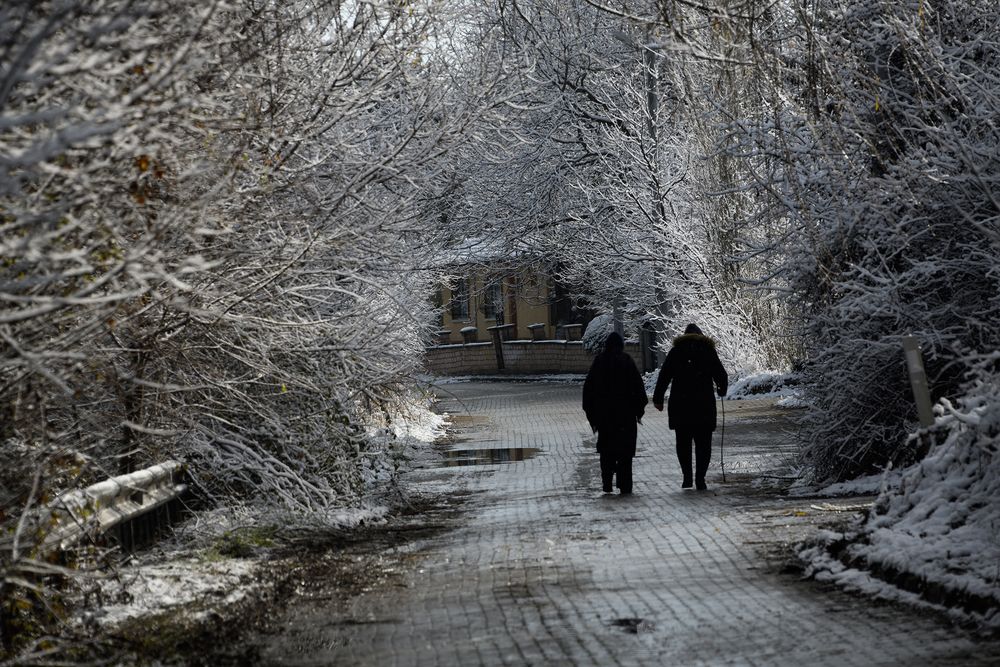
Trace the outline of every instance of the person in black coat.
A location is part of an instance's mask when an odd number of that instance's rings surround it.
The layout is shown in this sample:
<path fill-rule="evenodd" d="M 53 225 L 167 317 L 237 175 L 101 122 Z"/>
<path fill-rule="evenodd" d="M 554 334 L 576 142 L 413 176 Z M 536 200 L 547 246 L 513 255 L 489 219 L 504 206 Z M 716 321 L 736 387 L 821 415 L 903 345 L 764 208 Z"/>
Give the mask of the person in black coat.
<path fill-rule="evenodd" d="M 641 376 L 632 358 L 624 352 L 624 341 L 618 333 L 610 333 L 606 339 L 603 351 L 594 359 L 585 381 L 583 391 L 583 409 L 592 428 L 598 434 L 597 449 L 599 453 L 604 493 L 612 493 L 612 481 L 617 474 L 617 485 L 622 494 L 630 494 L 632 490 L 632 459 L 636 452 L 637 424 L 641 422 L 648 399 Z"/>
<path fill-rule="evenodd" d="M 697 325 L 689 324 L 682 335 L 675 339 L 659 373 L 653 396 L 653 403 L 657 410 L 663 411 L 663 398 L 668 386 L 672 384 L 668 404 L 669 428 L 675 430 L 677 455 L 683 474 L 682 488 L 692 487 L 691 452 L 692 440 L 695 447 L 695 467 L 694 482 L 699 490 L 707 489 L 705 478 L 711 455 L 711 442 L 717 419 L 715 393 L 722 398 L 728 389 L 728 376 L 716 352 L 714 341 L 703 334 Z"/>

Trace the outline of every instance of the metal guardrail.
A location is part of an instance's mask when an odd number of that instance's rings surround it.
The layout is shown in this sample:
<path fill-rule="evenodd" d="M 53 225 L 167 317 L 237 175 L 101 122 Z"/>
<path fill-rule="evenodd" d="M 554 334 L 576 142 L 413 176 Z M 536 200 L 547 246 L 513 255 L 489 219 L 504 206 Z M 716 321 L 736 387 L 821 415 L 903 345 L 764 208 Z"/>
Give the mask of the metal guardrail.
<path fill-rule="evenodd" d="M 79 490 L 70 491 L 61 495 L 47 505 L 44 511 L 49 515 L 47 533 L 42 543 L 43 552 L 69 548 L 86 536 L 100 534 L 117 525 L 134 519 L 180 496 L 188 488 L 177 481 L 183 469 L 183 465 L 176 461 L 168 461 L 136 472 L 115 477 Z"/>

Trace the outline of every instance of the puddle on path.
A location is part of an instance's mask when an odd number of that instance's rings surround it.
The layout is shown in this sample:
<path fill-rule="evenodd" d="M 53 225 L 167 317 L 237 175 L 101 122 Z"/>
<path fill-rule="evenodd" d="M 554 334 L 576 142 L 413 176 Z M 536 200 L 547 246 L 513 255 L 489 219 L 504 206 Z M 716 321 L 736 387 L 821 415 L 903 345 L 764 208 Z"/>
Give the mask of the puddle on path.
<path fill-rule="evenodd" d="M 445 467 L 494 464 L 515 462 L 533 458 L 538 454 L 539 448 L 494 448 L 492 449 L 472 449 L 452 450 L 443 452 L 444 459 L 439 465 Z"/>
<path fill-rule="evenodd" d="M 654 629 L 654 624 L 646 619 L 629 617 L 629 618 L 614 619 L 609 624 L 615 626 L 622 628 L 626 632 L 632 634 L 638 634 L 641 632 L 648 632 Z"/>

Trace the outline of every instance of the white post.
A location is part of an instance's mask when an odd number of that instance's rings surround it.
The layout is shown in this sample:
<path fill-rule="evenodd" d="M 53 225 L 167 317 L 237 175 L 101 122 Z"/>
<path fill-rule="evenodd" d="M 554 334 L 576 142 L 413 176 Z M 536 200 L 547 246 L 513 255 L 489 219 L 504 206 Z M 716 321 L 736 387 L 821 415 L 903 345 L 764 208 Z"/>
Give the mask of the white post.
<path fill-rule="evenodd" d="M 919 342 L 915 336 L 906 336 L 902 340 L 910 381 L 916 404 L 920 423 L 925 429 L 934 423 L 927 377 L 924 367 Z"/>

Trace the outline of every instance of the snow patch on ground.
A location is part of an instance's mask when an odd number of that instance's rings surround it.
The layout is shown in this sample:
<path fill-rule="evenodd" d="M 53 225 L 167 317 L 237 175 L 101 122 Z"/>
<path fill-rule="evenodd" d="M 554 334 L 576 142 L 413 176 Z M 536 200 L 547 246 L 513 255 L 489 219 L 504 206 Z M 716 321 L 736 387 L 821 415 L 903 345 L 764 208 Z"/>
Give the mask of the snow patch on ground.
<path fill-rule="evenodd" d="M 395 420 L 393 426 L 393 431 L 396 437 L 402 439 L 407 444 L 427 444 L 432 442 L 443 435 L 445 431 L 445 418 L 441 415 L 434 412 L 429 405 L 414 407 L 410 413 Z"/>
<path fill-rule="evenodd" d="M 286 511 L 267 511 L 255 506 L 236 506 L 198 512 L 175 528 L 171 536 L 160 541 L 155 547 L 135 555 L 130 561 L 96 577 L 90 572 L 81 581 L 81 589 L 87 591 L 88 604 L 81 604 L 75 620 L 85 625 L 112 626 L 128 620 L 185 608 L 185 613 L 195 620 L 234 603 L 253 593 L 263 580 L 258 573 L 270 548 L 278 541 L 304 531 L 354 528 L 361 525 L 383 522 L 390 509 L 381 505 L 348 507 L 304 516 L 292 516 Z"/>
<path fill-rule="evenodd" d="M 1000 505 L 996 501 L 1000 493 L 1000 384 L 992 369 L 986 368 L 983 379 L 972 385 L 968 394 L 955 406 L 944 400 L 936 406 L 937 420 L 926 435 L 938 443 L 922 461 L 899 473 L 898 482 L 885 484 L 866 521 L 846 535 L 845 557 L 834 563 L 823 551 L 807 550 L 803 553 L 814 573 L 851 585 L 842 562 L 865 563 L 878 570 L 906 577 L 924 591 L 967 605 L 966 616 L 986 626 L 1000 629 Z M 914 435 L 910 445 L 917 447 L 920 440 Z M 973 610 L 989 608 L 984 615 Z"/>
<path fill-rule="evenodd" d="M 885 472 L 842 482 L 834 483 L 820 488 L 805 481 L 801 485 L 797 484 L 792 486 L 788 491 L 788 496 L 814 496 L 829 497 L 852 496 L 867 496 L 876 495 L 898 487 L 902 478 L 903 471 L 890 469 Z"/>
<path fill-rule="evenodd" d="M 845 566 L 841 561 L 834 557 L 822 546 L 813 546 L 801 551 L 799 556 L 810 564 L 804 574 L 822 582 L 834 583 L 850 591 L 879 599 L 896 602 L 927 609 L 946 610 L 942 607 L 925 602 L 919 595 L 898 588 L 872 576 L 869 572 Z"/>
<path fill-rule="evenodd" d="M 433 398 L 426 397 L 421 400 L 415 399 L 397 408 L 395 412 L 370 425 L 366 433 L 371 451 L 377 455 L 369 458 L 367 468 L 363 474 L 366 486 L 365 496 L 370 497 L 378 494 L 378 489 L 394 479 L 403 461 L 412 459 L 414 454 L 443 435 L 446 424 L 445 418 L 433 411 Z"/>
<path fill-rule="evenodd" d="M 801 399 L 798 387 L 798 377 L 794 374 L 771 371 L 761 371 L 744 374 L 742 370 L 730 377 L 731 381 L 726 396 L 726 400 L 779 399 L 776 404 L 780 407 L 794 408 L 805 407 L 805 402 Z M 653 395 L 659 372 L 659 368 L 643 375 L 643 381 L 648 394 Z M 666 395 L 670 396 L 669 387 Z"/>
<path fill-rule="evenodd" d="M 799 381 L 795 374 L 772 371 L 759 371 L 745 375 L 737 375 L 736 379 L 731 382 L 726 396 L 727 400 L 778 398 L 783 400 L 778 403 L 780 407 L 803 407 L 797 386 Z"/>
<path fill-rule="evenodd" d="M 801 409 L 806 408 L 810 405 L 797 394 L 791 394 L 780 399 L 775 403 L 778 407 L 790 409 Z"/>
<path fill-rule="evenodd" d="M 263 579 L 259 572 L 269 548 L 284 539 L 314 530 L 348 529 L 384 521 L 390 512 L 386 496 L 378 491 L 394 475 L 397 462 L 424 448 L 444 433 L 446 417 L 432 412 L 430 399 L 415 402 L 394 414 L 383 423 L 370 425 L 367 434 L 373 450 L 381 454 L 365 472 L 366 498 L 348 506 L 323 508 L 307 514 L 290 514 L 287 510 L 256 505 L 237 505 L 199 511 L 175 527 L 172 534 L 106 575 L 89 574 L 81 580 L 81 589 L 88 592 L 74 620 L 88 627 L 110 627 L 132 619 L 183 609 L 188 618 L 198 620 L 253 594 Z"/>
<path fill-rule="evenodd" d="M 77 620 L 82 623 L 111 626 L 133 618 L 166 612 L 197 603 L 218 605 L 236 602 L 253 592 L 253 576 L 258 564 L 255 560 L 230 558 L 212 561 L 191 557 L 153 563 L 134 562 L 118 569 L 113 578 L 98 580 L 93 594 L 99 591 L 101 599 L 108 601 L 103 606 L 87 609 Z M 208 609 L 202 609 L 198 613 L 208 613 Z"/>

